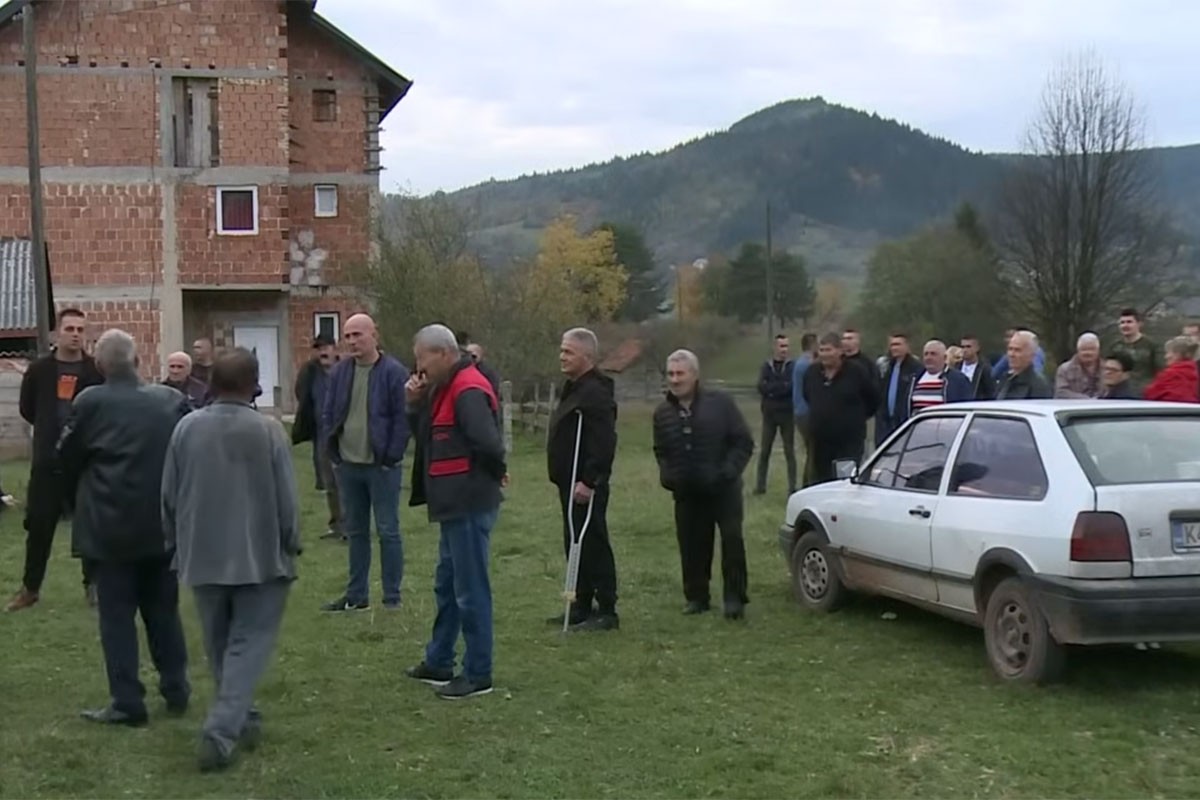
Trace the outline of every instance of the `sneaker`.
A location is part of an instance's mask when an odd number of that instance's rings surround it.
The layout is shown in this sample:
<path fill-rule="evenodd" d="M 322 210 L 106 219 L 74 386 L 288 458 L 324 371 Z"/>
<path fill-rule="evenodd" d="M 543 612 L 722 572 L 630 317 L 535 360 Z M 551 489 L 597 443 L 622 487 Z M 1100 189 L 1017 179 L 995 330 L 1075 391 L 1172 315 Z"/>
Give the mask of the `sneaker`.
<path fill-rule="evenodd" d="M 38 593 L 28 591 L 26 588 L 22 587 L 5 606 L 5 612 L 14 612 L 26 609 L 36 604 L 39 599 Z"/>
<path fill-rule="evenodd" d="M 344 596 L 335 600 L 322 605 L 321 610 L 329 612 L 370 610 L 370 605 L 369 601 L 361 601 L 357 603 L 352 603 Z"/>
<path fill-rule="evenodd" d="M 489 694 L 494 690 L 490 680 L 475 682 L 468 679 L 463 675 L 459 675 L 445 685 L 435 689 L 435 694 L 442 699 L 451 700 L 459 700 Z"/>
<path fill-rule="evenodd" d="M 454 679 L 453 669 L 435 669 L 430 667 L 423 661 L 416 665 L 405 670 L 405 676 L 432 686 L 439 687 L 449 685 Z"/>
<path fill-rule="evenodd" d="M 318 538 L 325 540 L 341 539 L 343 538 L 342 534 L 338 531 L 334 529 L 330 528 L 323 534 Z"/>
<path fill-rule="evenodd" d="M 236 751 L 232 752 L 227 755 L 222 752 L 218 744 L 211 738 L 203 735 L 198 748 L 198 766 L 201 772 L 210 772 L 223 770 L 231 766 L 234 760 Z"/>
<path fill-rule="evenodd" d="M 399 611 L 402 607 L 402 601 L 398 599 L 396 600 L 385 600 L 383 603 L 383 608 L 388 611 Z"/>
<path fill-rule="evenodd" d="M 586 620 L 576 625 L 571 626 L 570 630 L 577 632 L 608 631 L 619 629 L 619 617 L 614 613 L 599 613 L 591 616 Z"/>

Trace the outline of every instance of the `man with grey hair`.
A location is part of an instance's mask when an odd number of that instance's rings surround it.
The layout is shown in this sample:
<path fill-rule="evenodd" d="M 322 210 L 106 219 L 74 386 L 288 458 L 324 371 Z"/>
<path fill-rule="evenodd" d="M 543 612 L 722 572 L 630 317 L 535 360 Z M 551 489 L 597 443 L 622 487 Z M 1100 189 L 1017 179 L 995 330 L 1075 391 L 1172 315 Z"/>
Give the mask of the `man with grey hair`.
<path fill-rule="evenodd" d="M 1078 338 L 1075 356 L 1061 364 L 1056 370 L 1054 393 L 1054 398 L 1093 399 L 1099 397 L 1104 388 L 1101 378 L 1100 339 L 1095 333 L 1085 332 Z"/>
<path fill-rule="evenodd" d="M 595 334 L 586 328 L 574 328 L 564 333 L 560 346 L 560 368 L 566 378 L 558 405 L 551 414 L 547 447 L 549 480 L 557 487 L 563 516 L 564 553 L 569 554 L 572 526 L 578 534 L 588 520 L 582 546 L 575 600 L 568 615 L 574 631 L 611 630 L 620 627 L 617 612 L 617 577 L 607 523 L 610 477 L 617 444 L 616 422 L 618 413 L 613 381 L 597 369 L 598 343 Z M 561 626 L 565 620 L 560 616 L 551 619 L 552 623 Z"/>
<path fill-rule="evenodd" d="M 353 358 L 342 359 L 330 372 L 318 428 L 334 465 L 341 504 L 343 530 L 348 540 L 348 580 L 344 594 L 321 607 L 326 611 L 348 611 L 369 609 L 369 577 L 371 562 L 370 520 L 374 512 L 379 541 L 383 607 L 392 610 L 400 608 L 404 560 L 399 515 L 401 468 L 410 435 L 405 404 L 405 387 L 410 373 L 400 361 L 380 349 L 377 327 L 369 315 L 353 314 L 343 326 L 343 337 Z"/>
<path fill-rule="evenodd" d="M 209 386 L 191 374 L 193 362 L 190 356 L 186 352 L 178 351 L 169 355 L 167 359 L 167 377 L 163 380 L 163 384 L 183 393 L 188 399 L 192 409 L 200 408 L 204 405 L 209 393 Z"/>
<path fill-rule="evenodd" d="M 101 335 L 95 350 L 97 367 L 106 379 L 104 384 L 86 389 L 76 397 L 58 445 L 66 498 L 73 502 L 72 545 L 95 565 L 100 635 L 106 665 L 111 701 L 105 708 L 82 712 L 85 719 L 104 724 L 139 725 L 146 723 L 145 690 L 138 677 L 138 639 L 134 618 L 140 613 L 146 630 L 151 656 L 160 677 L 159 687 L 170 713 L 182 713 L 187 707 L 191 689 L 186 676 L 187 652 L 178 611 L 178 586 L 160 512 L 160 488 L 167 448 L 176 425 L 189 409 L 182 393 L 162 385 L 141 383 L 136 372 L 137 355 L 134 340 L 124 331 L 112 329 Z"/>
<path fill-rule="evenodd" d="M 1035 334 L 1027 330 L 1016 330 L 1008 341 L 1006 355 L 1008 372 L 999 383 L 996 400 L 1050 399 L 1053 395 L 1051 387 L 1035 366 L 1035 357 L 1038 350 L 1038 342 Z"/>
<path fill-rule="evenodd" d="M 742 475 L 752 456 L 755 443 L 740 409 L 727 393 L 701 387 L 698 358 L 689 350 L 677 350 L 667 358 L 668 393 L 653 415 L 653 444 L 661 485 L 673 494 L 676 534 L 679 547 L 687 615 L 702 614 L 710 609 L 710 585 L 715 526 L 720 528 L 724 611 L 726 619 L 742 619 L 748 598 L 746 557 L 742 530 L 744 513 Z"/>
<path fill-rule="evenodd" d="M 434 588 L 437 614 L 423 660 L 406 671 L 407 676 L 437 687 L 436 692 L 442 699 L 457 700 L 492 692 L 493 620 L 489 568 L 490 536 L 496 522 L 507 475 L 504 442 L 500 431 L 499 402 L 489 381 L 469 355 L 462 353 L 451 330 L 439 324 L 424 327 L 414 339 L 414 356 L 417 373 L 406 384 L 406 398 L 415 434 L 411 506 L 426 505 L 430 521 L 440 524 L 440 536 Z M 462 673 L 454 675 L 455 648 L 460 632 L 465 643 Z"/>
<path fill-rule="evenodd" d="M 961 372 L 947 368 L 947 347 L 941 340 L 932 339 L 925 343 L 922 353 L 923 374 L 919 374 L 911 381 L 904 415 L 902 421 L 917 413 L 947 403 L 962 402 L 974 399 L 971 383 Z"/>

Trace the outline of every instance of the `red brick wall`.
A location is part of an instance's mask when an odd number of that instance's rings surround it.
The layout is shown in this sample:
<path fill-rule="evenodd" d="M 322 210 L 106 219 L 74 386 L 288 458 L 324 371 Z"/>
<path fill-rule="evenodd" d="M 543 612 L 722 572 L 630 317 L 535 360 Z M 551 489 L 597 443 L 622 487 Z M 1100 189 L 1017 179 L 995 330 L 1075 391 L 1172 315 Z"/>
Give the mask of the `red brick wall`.
<path fill-rule="evenodd" d="M 77 72 L 40 75 L 38 83 L 42 166 L 148 166 L 159 162 L 157 97 L 152 76 L 133 75 L 118 77 L 89 74 L 85 68 Z M 0 74 L 0 118 L 5 132 L 0 138 L 0 165 L 24 167 L 27 163 L 25 90 L 23 75 Z"/>
<path fill-rule="evenodd" d="M 289 188 L 289 218 L 292 237 L 302 230 L 312 230 L 314 234 L 314 246 L 327 250 L 328 256 L 324 264 L 325 285 L 335 285 L 358 280 L 357 269 L 365 265 L 369 256 L 371 240 L 370 219 L 370 188 L 365 186 L 338 185 L 338 217 L 316 217 L 313 185 L 294 185 Z"/>
<path fill-rule="evenodd" d="M 288 97 L 287 84 L 283 78 L 273 79 L 221 79 L 218 89 L 220 146 L 220 166 L 269 166 L 286 168 L 288 164 Z"/>
<path fill-rule="evenodd" d="M 272 185 L 258 186 L 259 218 L 259 233 L 251 236 L 226 236 L 217 234 L 216 205 L 216 187 L 181 185 L 177 191 L 177 246 L 179 257 L 179 283 L 186 284 L 244 283 L 274 284 L 283 283 L 287 278 L 288 196 L 287 187 Z"/>
<path fill-rule="evenodd" d="M 286 73 L 287 27 L 282 0 L 191 0 L 187 2 L 163 2 L 159 0 L 68 0 L 40 5 L 37 13 L 39 64 L 57 64 L 59 56 L 78 55 L 80 68 L 85 70 L 91 60 L 99 66 L 119 67 L 124 60 L 131 67 L 148 67 L 152 58 L 160 59 L 162 67 L 206 70 L 212 62 L 217 68 L 275 68 Z M 11 24 L 0 32 L 0 63 L 13 64 L 22 57 L 21 24 Z"/>
<path fill-rule="evenodd" d="M 47 240 L 49 247 L 53 282 L 57 285 L 148 285 L 161 279 L 161 227 L 159 187 L 148 185 L 85 185 L 45 184 L 44 189 Z M 29 206 L 26 186 L 0 185 L 0 236 L 29 236 Z"/>

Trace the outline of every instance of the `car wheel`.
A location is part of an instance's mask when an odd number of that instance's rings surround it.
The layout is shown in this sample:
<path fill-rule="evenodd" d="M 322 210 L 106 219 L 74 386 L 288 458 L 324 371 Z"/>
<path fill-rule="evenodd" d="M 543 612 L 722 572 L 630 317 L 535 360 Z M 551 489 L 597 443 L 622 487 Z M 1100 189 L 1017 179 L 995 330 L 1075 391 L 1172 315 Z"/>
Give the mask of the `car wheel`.
<path fill-rule="evenodd" d="M 1016 576 L 1003 579 L 989 596 L 986 607 L 984 630 L 986 648 L 990 664 L 1000 678 L 1016 683 L 1044 684 L 1053 682 L 1061 677 L 1065 663 L 1065 648 L 1053 638 L 1046 620 L 1025 583 Z"/>
<path fill-rule="evenodd" d="M 826 548 L 827 544 L 818 533 L 810 531 L 801 536 L 792 551 L 792 580 L 794 596 L 798 603 L 814 611 L 829 612 L 837 609 L 845 600 L 847 591 Z"/>

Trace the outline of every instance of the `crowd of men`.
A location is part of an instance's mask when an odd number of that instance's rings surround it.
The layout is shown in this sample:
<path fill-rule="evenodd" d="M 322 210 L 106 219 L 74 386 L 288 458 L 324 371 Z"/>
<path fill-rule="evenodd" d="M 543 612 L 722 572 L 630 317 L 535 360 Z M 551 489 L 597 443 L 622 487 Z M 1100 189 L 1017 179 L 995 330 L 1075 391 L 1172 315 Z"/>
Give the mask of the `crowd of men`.
<path fill-rule="evenodd" d="M 1120 336 L 1102 357 L 1101 337 L 1090 331 L 1079 336 L 1074 355 L 1057 366 L 1052 379 L 1045 376 L 1045 355 L 1034 332 L 1025 328 L 1005 332 L 1006 350 L 989 362 L 983 356 L 978 335 L 966 335 L 950 348 L 939 338 L 926 341 L 918 357 L 911 352 L 908 335 L 894 332 L 888 339 L 887 354 L 874 361 L 862 353 L 860 333 L 852 329 L 818 338 L 810 333 L 802 336 L 800 356 L 790 360 L 788 337 L 776 335 L 773 357 L 762 365 L 759 381 L 763 429 L 756 493 L 765 491 L 769 459 L 776 431 L 782 432 L 790 492 L 798 488 L 792 431 L 799 431 L 807 456 L 799 486 L 836 479 L 835 462 L 862 460 L 868 421 L 874 420 L 874 442 L 877 447 L 916 413 L 942 404 L 974 400 L 1073 399 L 1139 399 L 1192 403 L 1200 403 L 1200 372 L 1195 358 L 1200 340 L 1200 322 L 1184 325 L 1182 333 L 1161 346 L 1142 333 L 1142 316 L 1134 309 L 1123 309 L 1116 320 Z"/>

